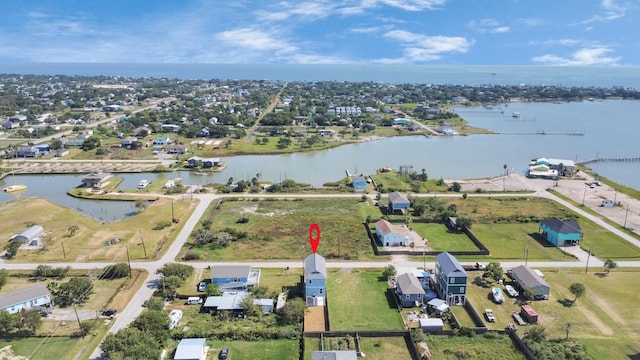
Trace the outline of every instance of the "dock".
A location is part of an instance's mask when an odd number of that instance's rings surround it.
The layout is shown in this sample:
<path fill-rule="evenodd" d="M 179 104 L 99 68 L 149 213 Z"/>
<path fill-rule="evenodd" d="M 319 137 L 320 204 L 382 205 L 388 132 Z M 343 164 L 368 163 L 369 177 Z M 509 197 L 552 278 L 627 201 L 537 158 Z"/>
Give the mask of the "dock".
<path fill-rule="evenodd" d="M 590 159 L 589 159 L 577 162 L 576 163 L 576 164 L 583 165 L 600 162 L 640 162 L 640 157 L 606 157 L 600 158 L 602 157 L 598 157 Z"/>
<path fill-rule="evenodd" d="M 585 136 L 584 132 L 577 131 L 561 132 L 550 132 L 542 130 L 539 130 L 535 132 L 494 132 L 494 134 L 516 135 L 558 135 L 579 136 Z"/>

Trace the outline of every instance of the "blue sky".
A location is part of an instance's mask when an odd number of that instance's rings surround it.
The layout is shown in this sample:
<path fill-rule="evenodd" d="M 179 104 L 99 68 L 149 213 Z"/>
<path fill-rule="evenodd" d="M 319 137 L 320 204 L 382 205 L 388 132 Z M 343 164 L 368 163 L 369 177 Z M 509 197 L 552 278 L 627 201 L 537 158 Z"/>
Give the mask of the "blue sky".
<path fill-rule="evenodd" d="M 581 65 L 595 66 L 640 65 L 640 49 L 635 38 L 640 27 L 640 0 L 320 0 L 316 1 L 294 0 L 285 1 L 261 0 L 157 0 L 151 1 L 107 0 L 14 0 L 0 2 L 0 62 L 122 62 L 151 63 L 287 63 L 304 64 L 331 63 L 505 65 Z"/>

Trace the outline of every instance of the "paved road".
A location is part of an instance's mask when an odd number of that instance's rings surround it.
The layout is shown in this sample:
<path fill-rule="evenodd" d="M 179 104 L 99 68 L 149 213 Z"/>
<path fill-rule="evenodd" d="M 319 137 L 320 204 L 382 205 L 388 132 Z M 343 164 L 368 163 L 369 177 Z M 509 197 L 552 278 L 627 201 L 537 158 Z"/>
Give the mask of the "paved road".
<path fill-rule="evenodd" d="M 287 86 L 288 83 L 285 82 L 282 87 L 279 91 L 274 97 L 274 98 L 264 111 L 257 117 L 255 122 L 249 131 L 244 141 L 250 141 L 258 127 L 261 120 L 278 105 L 280 101 L 280 97 L 283 91 Z"/>
<path fill-rule="evenodd" d="M 190 234 L 212 201 L 227 197 L 260 198 L 317 198 L 326 197 L 359 198 L 363 194 L 353 194 L 244 194 L 240 196 L 233 194 L 191 194 L 200 201 L 191 216 L 186 222 L 174 241 L 159 260 L 147 262 L 131 262 L 132 267 L 144 269 L 149 273 L 144 284 L 138 291 L 124 310 L 117 316 L 108 332 L 114 333 L 129 325 L 143 310 L 142 303 L 151 296 L 161 283 L 161 277 L 156 273 L 157 269 L 169 262 L 174 262 L 180 250 L 188 239 Z M 328 268 L 380 268 L 392 263 L 401 273 L 425 266 L 431 269 L 435 267 L 434 262 L 430 262 L 410 260 L 404 256 L 392 256 L 391 261 L 330 261 L 326 263 Z M 530 194 L 516 194 L 515 196 L 533 196 L 543 197 L 556 201 L 600 225 L 624 239 L 640 247 L 640 242 L 627 234 L 611 226 L 598 217 L 592 215 L 546 191 L 538 191 Z M 590 256 L 578 248 L 571 249 L 578 256 L 579 261 L 559 261 L 551 262 L 529 261 L 526 264 L 531 267 L 546 268 L 581 267 L 588 266 L 602 268 L 602 260 Z M 258 262 L 224 262 L 230 265 L 249 265 L 259 268 L 302 268 L 302 261 L 278 261 Z M 62 263 L 58 266 L 69 266 L 76 269 L 94 269 L 101 268 L 114 263 Z M 13 263 L 4 263 L 1 267 L 11 270 L 34 270 L 39 264 Z M 621 267 L 640 267 L 640 261 L 621 261 L 617 263 Z M 501 263 L 504 268 L 509 268 L 525 264 L 524 261 L 510 261 Z M 212 262 L 188 262 L 195 268 L 208 268 Z M 469 196 L 514 196 L 513 194 L 469 194 Z M 98 347 L 91 355 L 90 359 L 101 359 L 101 351 Z M 459 197 L 459 194 L 437 194 L 441 197 Z M 420 196 L 437 196 L 433 194 Z"/>

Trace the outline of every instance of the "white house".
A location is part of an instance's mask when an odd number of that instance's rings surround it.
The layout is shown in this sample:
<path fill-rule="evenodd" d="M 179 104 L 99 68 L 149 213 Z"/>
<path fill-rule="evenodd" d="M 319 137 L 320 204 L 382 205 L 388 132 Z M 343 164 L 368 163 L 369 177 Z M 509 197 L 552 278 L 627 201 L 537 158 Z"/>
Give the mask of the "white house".
<path fill-rule="evenodd" d="M 6 293 L 0 294 L 0 309 L 6 311 L 11 314 L 17 313 L 24 309 L 29 309 L 39 307 L 46 307 L 48 308 L 53 307 L 53 301 L 49 291 L 45 285 L 40 284 L 38 285 L 32 286 Z"/>

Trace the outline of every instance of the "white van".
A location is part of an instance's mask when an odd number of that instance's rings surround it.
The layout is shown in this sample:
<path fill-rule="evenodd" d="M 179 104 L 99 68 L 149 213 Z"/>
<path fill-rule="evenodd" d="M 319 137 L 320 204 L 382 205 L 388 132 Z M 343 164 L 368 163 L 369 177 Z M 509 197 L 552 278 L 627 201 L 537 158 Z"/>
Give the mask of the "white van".
<path fill-rule="evenodd" d="M 202 298 L 198 297 L 188 297 L 186 304 L 189 305 L 195 305 L 202 304 Z"/>

